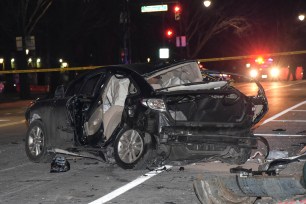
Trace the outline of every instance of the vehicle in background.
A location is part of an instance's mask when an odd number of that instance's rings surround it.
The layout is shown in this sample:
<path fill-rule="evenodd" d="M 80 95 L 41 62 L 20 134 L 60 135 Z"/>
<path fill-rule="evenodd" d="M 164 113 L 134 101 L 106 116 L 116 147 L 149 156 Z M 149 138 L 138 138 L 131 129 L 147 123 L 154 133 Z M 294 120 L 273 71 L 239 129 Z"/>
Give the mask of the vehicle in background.
<path fill-rule="evenodd" d="M 221 81 L 222 79 L 222 81 L 231 80 L 231 74 L 225 73 L 218 71 L 205 69 L 201 69 L 201 73 L 203 77 L 204 81 L 206 79 L 204 78 L 215 77 L 213 78 Z"/>
<path fill-rule="evenodd" d="M 288 80 L 289 68 L 290 65 L 285 66 L 280 64 L 282 63 L 275 62 L 273 58 L 267 58 L 260 57 L 256 58 L 254 63 L 247 63 L 246 66 L 248 70 L 248 74 L 251 78 L 256 79 L 260 81 L 271 81 Z M 296 70 L 296 79 L 299 80 L 303 79 L 303 68 L 301 67 L 297 67 Z M 289 77 L 289 81 L 291 79 L 292 81 L 292 75 L 290 79 Z"/>
<path fill-rule="evenodd" d="M 276 81 L 280 80 L 281 70 L 280 66 L 277 65 L 272 58 L 265 59 L 261 57 L 258 57 L 253 64 L 249 64 L 249 66 L 248 68 L 250 69 L 249 73 L 250 77 L 259 80 L 263 80 Z"/>

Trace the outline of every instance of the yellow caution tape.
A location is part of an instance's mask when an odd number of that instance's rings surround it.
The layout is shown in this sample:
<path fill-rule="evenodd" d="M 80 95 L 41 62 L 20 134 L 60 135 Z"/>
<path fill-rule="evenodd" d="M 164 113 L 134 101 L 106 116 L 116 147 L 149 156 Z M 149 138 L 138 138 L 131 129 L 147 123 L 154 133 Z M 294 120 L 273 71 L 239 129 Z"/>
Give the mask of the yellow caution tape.
<path fill-rule="evenodd" d="M 0 74 L 16 74 L 29 73 L 33 73 L 50 72 L 57 72 L 74 71 L 79 71 L 90 70 L 98 68 L 107 67 L 105 66 L 88 66 L 86 67 L 81 67 L 57 68 L 39 68 L 28 70 L 20 70 L 0 71 Z"/>
<path fill-rule="evenodd" d="M 43 68 L 39 68 L 28 70 L 12 70 L 0 71 L 0 74 L 14 74 L 31 73 L 50 72 L 56 72 L 75 71 L 79 71 L 90 70 L 98 68 L 106 67 L 108 66 L 88 66 L 86 67 L 79 67 L 59 68 L 46 68 L 48 69 Z M 198 59 L 199 62 L 207 62 L 220 61 L 233 60 L 237 60 L 250 59 L 258 57 L 259 55 L 247 55 L 243 56 L 234 56 L 230 57 L 212 58 L 202 59 Z M 306 50 L 304 51 L 294 51 L 286 52 L 272 53 L 264 54 L 260 55 L 260 56 L 265 57 L 283 56 L 294 55 L 302 54 L 306 54 Z"/>

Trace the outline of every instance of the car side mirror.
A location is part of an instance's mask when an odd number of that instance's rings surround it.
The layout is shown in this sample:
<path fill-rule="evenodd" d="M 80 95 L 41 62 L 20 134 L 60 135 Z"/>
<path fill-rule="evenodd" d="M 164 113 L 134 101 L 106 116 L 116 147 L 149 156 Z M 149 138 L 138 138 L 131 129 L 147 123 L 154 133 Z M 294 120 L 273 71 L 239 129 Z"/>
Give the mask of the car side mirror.
<path fill-rule="evenodd" d="M 57 87 L 55 91 L 54 97 L 57 98 L 63 98 L 64 96 L 65 90 L 64 89 L 64 85 L 61 85 Z"/>

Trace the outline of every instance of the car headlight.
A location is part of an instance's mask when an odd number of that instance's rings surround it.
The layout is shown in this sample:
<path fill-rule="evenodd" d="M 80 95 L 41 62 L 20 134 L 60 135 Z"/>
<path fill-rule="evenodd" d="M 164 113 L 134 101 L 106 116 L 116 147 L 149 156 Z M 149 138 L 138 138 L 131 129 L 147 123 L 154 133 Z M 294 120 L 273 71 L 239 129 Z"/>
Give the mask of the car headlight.
<path fill-rule="evenodd" d="M 164 102 L 163 99 L 143 99 L 142 102 L 143 105 L 150 108 L 154 110 L 162 111 L 166 111 L 166 107 Z"/>
<path fill-rule="evenodd" d="M 270 73 L 272 77 L 278 77 L 280 72 L 278 68 L 276 67 L 275 67 L 271 69 Z"/>
<path fill-rule="evenodd" d="M 258 74 L 258 71 L 253 69 L 253 70 L 250 71 L 250 75 L 252 78 L 256 78 Z"/>

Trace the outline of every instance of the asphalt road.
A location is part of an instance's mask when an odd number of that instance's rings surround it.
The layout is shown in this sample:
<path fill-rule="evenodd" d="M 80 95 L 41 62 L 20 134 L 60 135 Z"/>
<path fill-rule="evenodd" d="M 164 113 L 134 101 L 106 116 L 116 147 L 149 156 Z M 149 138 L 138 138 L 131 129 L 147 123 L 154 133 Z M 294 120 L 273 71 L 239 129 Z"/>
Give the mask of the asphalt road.
<path fill-rule="evenodd" d="M 81 203 L 102 203 L 103 199 L 110 200 L 106 203 L 154 203 L 161 204 L 199 203 L 192 186 L 193 182 L 197 177 L 209 174 L 226 174 L 232 166 L 218 162 L 200 163 L 174 166 L 165 171 L 154 171 L 148 174 L 149 170 L 134 171 L 130 170 L 123 170 L 116 166 L 109 165 L 89 159 L 83 159 L 67 158 L 71 165 L 70 171 L 63 173 L 50 173 L 50 163 L 37 164 L 29 162 L 24 151 L 24 137 L 26 130 L 23 120 L 23 113 L 29 101 L 20 101 L 12 103 L 0 103 L 0 203 Z M 263 82 L 269 102 L 269 112 L 255 130 L 255 134 L 263 136 L 269 140 L 272 150 L 278 150 L 287 151 L 289 155 L 295 155 L 301 148 L 293 145 L 306 141 L 306 81 L 291 81 L 289 82 Z M 258 163 L 252 159 L 243 166 L 257 169 Z M 290 169 L 290 174 L 301 172 L 301 166 Z"/>

